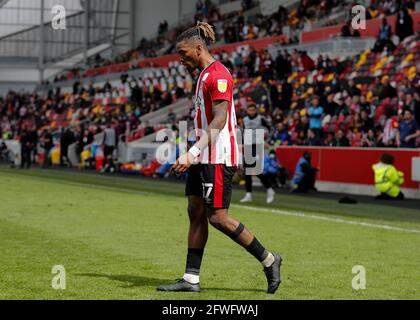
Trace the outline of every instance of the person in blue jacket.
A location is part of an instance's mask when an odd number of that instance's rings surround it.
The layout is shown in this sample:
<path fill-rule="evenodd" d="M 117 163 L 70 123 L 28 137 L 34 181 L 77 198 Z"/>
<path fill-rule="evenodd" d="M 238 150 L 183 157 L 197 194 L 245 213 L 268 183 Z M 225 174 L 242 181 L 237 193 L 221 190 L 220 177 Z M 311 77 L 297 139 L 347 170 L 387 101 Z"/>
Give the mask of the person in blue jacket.
<path fill-rule="evenodd" d="M 319 131 L 322 127 L 322 116 L 324 112 L 324 110 L 322 106 L 320 106 L 319 101 L 319 97 L 315 95 L 312 99 L 312 103 L 308 110 L 308 114 L 310 121 L 309 126 L 310 124 L 310 129 L 316 130 Z"/>
<path fill-rule="evenodd" d="M 303 155 L 299 160 L 296 166 L 295 173 L 292 182 L 295 187 L 294 192 L 301 193 L 305 193 L 311 190 L 316 191 L 315 185 L 317 169 L 311 166 L 311 152 L 305 151 Z"/>
<path fill-rule="evenodd" d="M 279 187 L 278 180 L 282 186 L 285 186 L 286 184 L 287 177 L 285 168 L 284 168 L 278 160 L 277 156 L 274 150 L 272 150 L 267 154 L 265 154 L 264 161 L 264 169 L 263 173 L 275 188 Z"/>

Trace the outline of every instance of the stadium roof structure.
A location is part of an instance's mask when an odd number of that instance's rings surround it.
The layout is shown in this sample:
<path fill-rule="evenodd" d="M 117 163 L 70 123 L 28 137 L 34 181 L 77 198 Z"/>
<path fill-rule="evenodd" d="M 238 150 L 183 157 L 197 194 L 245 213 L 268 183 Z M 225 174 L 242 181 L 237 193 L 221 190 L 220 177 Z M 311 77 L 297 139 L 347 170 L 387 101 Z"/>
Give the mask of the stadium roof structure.
<path fill-rule="evenodd" d="M 0 71 L 0 82 L 11 81 L 18 81 L 22 78 L 29 82 L 39 82 L 67 68 L 73 68 L 76 64 L 86 62 L 89 57 L 105 50 L 111 49 L 120 38 L 128 39 L 130 18 L 129 4 L 132 0 L 0 0 Z M 58 5 L 65 9 L 65 23 L 66 29 L 54 29 L 52 23 L 53 19 L 58 13 L 52 9 Z M 126 21 L 125 25 L 120 21 Z"/>
<path fill-rule="evenodd" d="M 0 3 L 0 39 L 40 25 L 41 13 L 40 9 L 41 5 L 41 0 L 2 0 Z M 80 13 L 84 10 L 81 5 L 80 1 L 68 0 L 53 1 L 51 0 L 45 0 L 44 5 L 44 23 L 51 22 L 53 15 L 50 8 L 55 5 L 62 5 L 66 10 L 67 15 L 71 15 L 75 13 Z"/>

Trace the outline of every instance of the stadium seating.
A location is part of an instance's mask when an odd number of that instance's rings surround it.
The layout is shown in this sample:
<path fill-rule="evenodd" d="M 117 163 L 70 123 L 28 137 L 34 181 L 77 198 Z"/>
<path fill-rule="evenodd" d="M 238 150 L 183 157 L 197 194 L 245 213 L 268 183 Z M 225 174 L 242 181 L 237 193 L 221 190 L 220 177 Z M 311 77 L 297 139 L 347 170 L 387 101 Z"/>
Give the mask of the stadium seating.
<path fill-rule="evenodd" d="M 293 30 L 298 31 L 304 29 L 304 22 L 309 21 L 315 24 L 320 18 L 325 18 L 328 10 L 346 8 L 352 5 L 350 1 L 345 1 L 341 2 L 332 0 L 326 1 L 301 1 L 297 6 L 293 6 L 290 10 L 280 6 L 278 11 L 268 16 L 263 16 L 252 8 L 248 8 L 247 11 L 239 11 L 220 16 L 217 21 L 209 21 L 216 26 L 216 30 L 222 40 L 217 43 L 216 48 L 221 48 L 224 43 L 232 43 L 226 38 L 227 30 L 231 26 L 235 33 L 234 39 L 239 42 L 264 38 L 270 39 L 271 37 L 282 35 L 282 31 L 283 27 L 288 27 Z M 192 25 L 190 22 L 185 25 L 175 27 L 164 34 L 148 40 L 144 39 L 138 48 L 128 51 L 118 56 L 113 60 L 103 59 L 98 55 L 93 62 L 94 67 L 84 70 L 80 68 L 76 68 L 60 76 L 55 77 L 54 82 L 58 82 L 64 80 L 73 80 L 81 77 L 103 75 L 108 73 L 125 72 L 131 69 L 140 68 L 146 66 L 162 66 L 170 61 L 175 60 L 173 43 L 177 36 L 184 30 Z M 258 29 L 257 33 L 254 37 L 250 38 L 242 32 L 244 26 L 250 21 L 256 21 L 255 25 Z M 168 55 L 157 55 L 154 53 L 150 54 L 150 48 L 157 52 L 163 52 Z M 298 39 L 288 39 L 284 38 L 281 42 L 296 42 Z M 193 18 L 194 24 L 200 16 L 196 14 Z M 166 43 L 166 50 L 162 50 L 163 44 L 161 43 Z M 251 14 L 246 14 L 249 10 Z M 208 17 L 204 17 L 205 22 Z M 240 45 L 237 42 L 235 46 Z"/>

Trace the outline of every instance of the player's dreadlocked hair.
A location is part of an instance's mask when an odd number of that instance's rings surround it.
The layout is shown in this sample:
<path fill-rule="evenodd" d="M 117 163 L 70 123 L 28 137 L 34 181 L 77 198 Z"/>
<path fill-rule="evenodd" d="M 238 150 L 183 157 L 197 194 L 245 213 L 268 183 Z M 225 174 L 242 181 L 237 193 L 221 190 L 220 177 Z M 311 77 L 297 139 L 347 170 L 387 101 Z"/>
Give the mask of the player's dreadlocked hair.
<path fill-rule="evenodd" d="M 215 42 L 216 38 L 215 33 L 213 27 L 209 24 L 205 22 L 202 22 L 198 21 L 196 26 L 190 28 L 185 31 L 177 38 L 177 42 L 181 42 L 181 41 L 189 39 L 196 38 L 203 41 L 206 45 L 210 45 L 210 44 Z"/>

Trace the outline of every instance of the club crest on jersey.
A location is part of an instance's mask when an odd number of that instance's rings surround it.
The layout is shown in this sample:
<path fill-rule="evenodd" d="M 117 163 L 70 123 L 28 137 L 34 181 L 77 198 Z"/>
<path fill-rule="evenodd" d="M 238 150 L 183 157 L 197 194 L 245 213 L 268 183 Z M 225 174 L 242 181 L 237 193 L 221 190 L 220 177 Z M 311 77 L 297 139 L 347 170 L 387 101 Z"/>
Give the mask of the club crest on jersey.
<path fill-rule="evenodd" d="M 227 91 L 228 84 L 227 80 L 223 79 L 219 79 L 217 83 L 218 84 L 217 87 L 219 92 L 224 93 Z"/>

